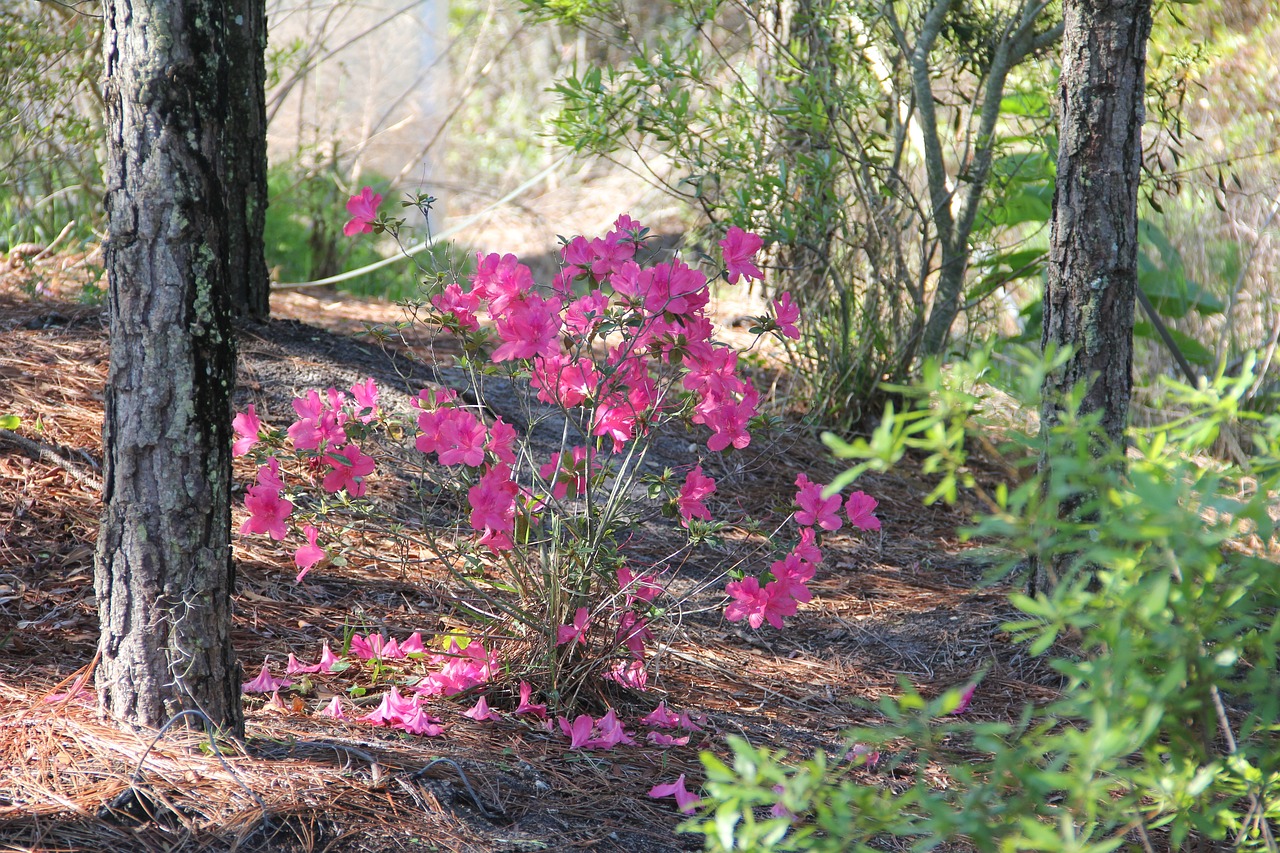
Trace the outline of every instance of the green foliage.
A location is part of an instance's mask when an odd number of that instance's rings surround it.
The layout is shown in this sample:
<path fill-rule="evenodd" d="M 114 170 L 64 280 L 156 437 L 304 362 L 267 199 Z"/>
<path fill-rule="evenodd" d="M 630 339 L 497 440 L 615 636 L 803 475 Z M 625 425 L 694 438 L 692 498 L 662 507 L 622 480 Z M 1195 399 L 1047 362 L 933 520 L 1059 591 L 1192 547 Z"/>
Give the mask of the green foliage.
<path fill-rule="evenodd" d="M 66 235 L 79 242 L 93 240 L 93 228 L 100 223 L 102 190 L 98 158 L 103 139 L 100 98 L 97 87 L 100 74 L 100 19 L 77 13 L 67 6 L 18 0 L 7 4 L 0 24 L 0 124 L 0 176 L 0 252 L 23 242 L 50 243 L 71 223 Z"/>
<path fill-rule="evenodd" d="M 266 260 L 275 281 L 293 283 L 318 280 L 381 261 L 384 257 L 371 240 L 352 240 L 341 232 L 349 216 L 345 207 L 350 191 L 339 183 L 332 167 L 322 169 L 327 174 L 319 175 L 295 162 L 270 168 L 268 179 L 269 204 L 264 232 Z M 397 301 L 417 298 L 421 295 L 417 285 L 404 275 L 403 265 L 397 263 L 339 283 L 339 289 L 361 296 L 374 296 Z M 432 245 L 425 260 L 418 261 L 424 272 L 463 269 L 470 260 L 446 241 Z M 365 180 L 376 187 L 382 183 L 372 176 Z"/>
<path fill-rule="evenodd" d="M 1243 375 L 1192 388 L 1170 383 L 1166 408 L 1187 413 L 1134 438 L 1127 461 L 1119 450 L 1097 458 L 1096 423 L 1090 419 L 1067 420 L 1049 436 L 1052 477 L 997 491 L 974 534 L 1001 544 L 1007 572 L 1026 557 L 1069 568 L 1050 592 L 1010 597 L 1021 615 L 1005 628 L 1063 677 L 1060 697 L 1045 705 L 1027 704 L 1013 723 L 974 723 L 953 715 L 954 696 L 925 703 L 905 685 L 902 698 L 880 702 L 883 725 L 848 731 L 849 742 L 882 752 L 893 783 L 871 785 L 846 762 L 822 756 L 792 765 L 780 756 L 735 741 L 733 769 L 707 758 L 709 804 L 686 828 L 706 834 L 708 850 L 873 850 L 891 836 L 922 850 L 960 841 L 980 851 L 1075 851 L 1213 849 L 1273 849 L 1280 812 L 1280 576 L 1272 559 L 1278 544 L 1272 510 L 1280 479 L 1280 417 L 1262 418 L 1240 407 L 1252 380 L 1252 362 Z M 837 448 L 866 467 L 878 466 L 906 441 L 938 455 L 954 477 L 963 469 L 963 434 L 952 431 L 957 405 L 909 411 L 904 425 L 887 427 L 886 438 Z M 1250 433 L 1255 450 L 1246 468 L 1203 461 L 1223 430 Z M 782 785 L 781 805 L 798 818 L 760 820 L 758 810 L 780 801 L 774 785 Z M 937 371 L 926 373 L 927 391 L 958 402 Z M 1029 386 L 1045 366 L 1029 363 L 1020 374 Z M 1058 517 L 1062 503 L 1081 507 L 1070 519 Z"/>
<path fill-rule="evenodd" d="M 554 125 L 559 141 L 576 150 L 609 155 L 629 149 L 650 163 L 673 162 L 674 177 L 654 172 L 665 189 L 695 204 L 720 226 L 736 225 L 761 233 L 772 246 L 773 290 L 792 292 L 808 319 L 807 335 L 793 354 L 816 418 L 832 425 L 859 422 L 882 380 L 908 379 L 932 297 L 943 241 L 932 218 L 919 145 L 909 128 L 922 117 L 908 116 L 913 102 L 911 72 L 895 40 L 915 40 L 924 24 L 925 3 L 887 4 L 870 0 L 798 3 L 782 14 L 718 0 L 697 0 L 662 8 L 641 41 L 613 22 L 629 20 L 620 5 L 595 2 L 536 4 L 538 13 L 606 35 L 615 63 L 570 75 L 555 86 L 563 107 Z M 975 3 L 957 8 L 930 60 L 939 89 L 967 108 L 981 100 L 968 75 L 982 70 L 991 46 L 1008 23 L 997 8 Z M 959 110 L 940 105 L 939 122 L 952 122 L 967 144 L 1047 163 L 1044 127 L 1050 74 L 1021 74 L 994 139 L 977 139 Z M 1027 220 L 1015 208 L 1033 189 L 1011 160 L 1002 164 L 995 193 L 1006 197 L 1000 215 L 983 220 L 981 242 L 1002 246 L 1012 226 Z M 999 285 L 972 292 L 971 301 L 981 301 Z M 962 189 L 975 179 L 966 172 L 953 180 Z M 1036 216 L 1047 203 L 1042 181 Z M 968 234 L 958 242 L 968 252 Z"/>

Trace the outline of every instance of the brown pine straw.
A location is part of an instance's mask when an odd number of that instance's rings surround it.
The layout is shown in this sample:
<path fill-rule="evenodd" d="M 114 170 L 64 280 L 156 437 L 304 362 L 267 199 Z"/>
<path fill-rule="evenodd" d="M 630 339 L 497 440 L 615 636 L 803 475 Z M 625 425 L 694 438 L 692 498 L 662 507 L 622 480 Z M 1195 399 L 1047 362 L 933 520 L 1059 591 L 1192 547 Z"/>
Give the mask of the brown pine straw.
<path fill-rule="evenodd" d="M 703 778 L 698 749 L 724 752 L 727 734 L 802 756 L 839 748 L 844 727 L 877 722 L 862 703 L 898 693 L 903 679 L 932 696 L 987 668 L 969 715 L 1004 720 L 1027 699 L 1051 699 L 1057 678 L 1000 632 L 1009 613 L 1002 588 L 979 588 L 981 568 L 965 557 L 955 532 L 973 510 L 921 506 L 933 483 L 913 472 L 868 476 L 857 485 L 879 499 L 885 534 L 831 536 L 813 588 L 815 598 L 781 631 L 754 631 L 722 620 L 709 593 L 677 624 L 661 657 L 659 691 L 619 709 L 629 724 L 664 697 L 675 708 L 709 716 L 706 734 L 678 748 L 620 747 L 608 753 L 571 753 L 562 739 L 514 719 L 478 724 L 460 715 L 475 697 L 431 701 L 430 712 L 446 721 L 444 738 L 423 738 L 316 716 L 329 697 L 350 687 L 351 676 L 313 676 L 313 691 L 283 713 L 247 696 L 247 742 L 218 741 L 221 761 L 199 728 L 174 727 L 148 751 L 153 734 L 121 730 L 76 696 L 75 685 L 93 671 L 97 632 L 91 568 L 101 499 L 95 489 L 56 461 L 0 441 L 0 850 L 405 850 L 411 837 L 457 851 L 602 849 L 642 853 L 697 847 L 697 839 L 673 834 L 681 818 L 668 802 L 648 799 L 648 788 L 686 773 L 692 788 Z M 249 679 L 266 657 L 278 675 L 288 651 L 313 661 L 324 639 L 336 645 L 349 630 L 431 634 L 464 628 L 455 610 L 458 586 L 430 560 L 406 565 L 380 558 L 320 569 L 298 586 L 289 546 L 259 537 L 236 539 L 238 586 L 233 641 Z M 108 357 L 99 309 L 27 299 L 8 289 L 0 272 L 0 412 L 21 415 L 18 435 L 52 449 L 89 477 L 100 477 L 101 397 Z M 827 482 L 841 469 L 813 437 L 794 431 L 735 454 L 712 511 L 745 511 L 761 516 L 790 501 L 797 472 Z M 274 305 L 275 313 L 324 327 L 399 320 L 399 308 L 374 301 L 292 294 Z M 288 389 L 272 389 L 256 340 L 242 342 L 241 389 L 277 425 L 288 418 Z M 133 786 L 146 795 L 160 819 L 135 823 L 100 811 Z M 340 368 L 318 348 L 274 355 L 281 371 Z M 657 557 L 670 551 L 660 528 L 637 532 L 635 551 Z M 760 548 L 761 541 L 727 535 L 720 557 Z M 691 557 L 690 573 L 712 569 L 717 556 Z M 418 773 L 440 757 L 457 763 L 481 805 L 447 762 Z M 371 537 L 364 550 L 388 554 L 387 545 Z"/>

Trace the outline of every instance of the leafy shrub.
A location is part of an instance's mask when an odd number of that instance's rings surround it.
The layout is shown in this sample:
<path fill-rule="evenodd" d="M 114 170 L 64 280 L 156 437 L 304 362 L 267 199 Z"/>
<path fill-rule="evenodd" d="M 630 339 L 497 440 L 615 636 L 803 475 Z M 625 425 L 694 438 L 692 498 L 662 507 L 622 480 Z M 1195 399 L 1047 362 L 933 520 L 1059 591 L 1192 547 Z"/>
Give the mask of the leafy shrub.
<path fill-rule="evenodd" d="M 975 723 L 958 716 L 958 693 L 927 702 L 904 685 L 904 696 L 880 702 L 884 725 L 848 731 L 849 743 L 879 752 L 895 781 L 881 786 L 851 773 L 851 762 L 821 755 L 791 766 L 779 755 L 736 741 L 732 768 L 706 755 L 708 805 L 687 828 L 705 833 L 710 850 L 873 850 L 888 836 L 905 840 L 918 850 L 960 840 L 979 850 L 1276 849 L 1276 822 L 1280 817 L 1280 591 L 1273 512 L 1280 483 L 1280 419 L 1242 412 L 1238 404 L 1253 380 L 1248 375 L 1194 388 L 1172 385 L 1168 404 L 1188 414 L 1134 439 L 1127 461 L 1118 450 L 1099 460 L 1090 451 L 1096 424 L 1088 419 L 1062 423 L 1050 436 L 1051 477 L 990 495 L 993 508 L 973 532 L 1000 541 L 1010 555 L 1006 571 L 1025 557 L 1068 567 L 1051 592 L 1011 597 L 1023 617 L 1007 626 L 1032 655 L 1042 655 L 1063 680 L 1060 698 L 1043 706 L 1027 704 L 1012 723 Z M 942 407 L 887 428 L 879 444 L 836 445 L 839 452 L 873 466 L 891 455 L 895 435 L 936 451 L 954 473 L 963 436 L 947 430 L 955 414 Z M 1247 469 L 1205 460 L 1220 430 L 1238 427 L 1247 418 L 1255 448 Z M 1072 519 L 1059 519 L 1058 505 L 1070 501 L 1082 507 Z M 1027 387 L 1038 387 L 1038 366 L 1026 371 Z M 936 372 L 929 391 L 944 391 Z"/>

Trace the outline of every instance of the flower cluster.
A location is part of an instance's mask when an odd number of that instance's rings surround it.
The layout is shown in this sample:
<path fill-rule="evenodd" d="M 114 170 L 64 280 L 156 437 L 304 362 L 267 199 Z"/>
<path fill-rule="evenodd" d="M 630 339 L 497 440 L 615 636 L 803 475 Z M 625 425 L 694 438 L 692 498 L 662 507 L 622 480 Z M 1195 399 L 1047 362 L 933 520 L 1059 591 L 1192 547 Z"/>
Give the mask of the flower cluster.
<path fill-rule="evenodd" d="M 843 504 L 850 526 L 865 531 L 880 530 L 881 524 L 874 514 L 878 501 L 860 491 L 852 493 L 845 504 L 838 494 L 824 497 L 824 485 L 810 482 L 805 474 L 797 476 L 796 510 L 793 517 L 800 529 L 799 541 L 782 559 L 771 563 L 769 570 L 770 578 L 762 586 L 760 578 L 748 576 L 727 585 L 726 592 L 733 599 L 724 611 L 728 621 L 746 621 L 753 628 L 758 628 L 765 622 L 782 629 L 784 618 L 796 612 L 798 604 L 810 601 L 812 597 L 808 584 L 823 556 L 816 543 L 818 529 L 833 533 L 844 525 L 839 513 Z"/>
<path fill-rule="evenodd" d="M 447 283 L 430 296 L 427 320 L 463 338 L 470 365 L 527 382 L 529 406 L 560 418 L 562 441 L 550 453 L 486 406 L 478 375 L 465 398 L 449 387 L 426 387 L 413 398 L 410 415 L 384 411 L 374 380 L 313 392 L 292 401 L 296 420 L 282 432 L 265 428 L 253 407 L 235 417 L 233 454 L 262 461 L 244 502 L 249 514 L 240 531 L 283 541 L 293 529 L 300 537 L 294 552 L 298 581 L 327 560 L 340 560 L 335 536 L 325 536 L 327 511 L 361 506 L 377 466 L 365 440 L 377 433 L 410 437 L 431 479 L 465 502 L 458 526 L 474 536 L 448 543 L 472 564 L 505 567 L 501 588 L 515 594 L 519 620 L 551 671 L 591 663 L 600 677 L 643 690 L 649 677 L 647 658 L 670 564 L 635 569 L 613 537 L 637 500 L 647 444 L 666 425 L 703 426 L 708 453 L 748 448 L 760 397 L 740 368 L 738 351 L 717 342 L 708 312 L 711 278 L 679 257 L 653 264 L 642 257 L 647 228 L 623 215 L 603 238 L 576 237 L 563 244 L 561 272 L 544 288 L 514 255 L 480 254 L 469 281 Z M 727 619 L 778 626 L 811 596 L 808 584 L 820 559 L 817 532 L 838 530 L 840 501 L 800 475 L 795 520 L 802 527 L 798 544 L 759 578 L 749 577 L 728 584 Z M 497 656 L 476 643 L 431 658 L 436 669 L 413 687 L 418 695 L 452 695 L 485 684 L 498 668 Z M 709 503 L 718 485 L 696 459 L 679 482 L 663 479 L 658 489 L 672 515 L 695 535 L 716 523 Z M 764 277 L 754 259 L 763 241 L 734 227 L 720 243 L 725 264 L 716 274 L 731 283 Z M 626 743 L 629 735 L 613 721 L 580 716 L 559 723 L 575 745 Z M 356 635 L 349 649 L 357 659 L 397 660 L 425 653 L 420 636 L 397 641 Z M 799 310 L 784 292 L 758 327 L 785 339 L 798 337 Z M 372 230 L 380 197 L 367 188 L 350 202 L 349 234 Z M 391 697 L 378 712 L 387 724 L 429 728 L 402 699 Z M 875 529 L 875 501 L 859 492 L 850 498 L 845 514 L 856 528 Z M 682 736 L 652 731 L 648 740 L 664 746 Z M 281 460 L 287 452 L 296 461 L 287 486 Z M 477 702 L 473 715 L 484 720 L 494 711 Z M 538 714 L 526 696 L 516 714 Z M 443 545 L 436 552 L 450 565 Z"/>

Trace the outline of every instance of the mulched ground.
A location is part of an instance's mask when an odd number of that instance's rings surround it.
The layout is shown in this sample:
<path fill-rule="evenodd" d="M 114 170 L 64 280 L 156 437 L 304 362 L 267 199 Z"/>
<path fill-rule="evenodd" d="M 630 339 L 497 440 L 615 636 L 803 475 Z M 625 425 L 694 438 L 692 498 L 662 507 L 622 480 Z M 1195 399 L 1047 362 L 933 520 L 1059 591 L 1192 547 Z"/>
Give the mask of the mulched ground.
<path fill-rule="evenodd" d="M 660 681 L 648 699 L 708 716 L 707 730 L 686 746 L 663 750 L 637 746 L 590 753 L 568 751 L 564 740 L 513 718 L 481 724 L 462 717 L 463 703 L 433 702 L 447 735 L 428 739 L 319 717 L 317 698 L 343 688 L 317 675 L 314 695 L 273 708 L 258 697 L 247 699 L 248 741 L 243 751 L 222 758 L 202 749 L 198 734 L 173 730 L 148 750 L 150 739 L 106 725 L 72 687 L 92 665 L 97 634 L 92 575 L 99 501 L 101 394 L 108 364 L 101 308 L 69 301 L 82 281 L 57 269 L 36 277 L 56 282 L 33 299 L 29 266 L 0 273 L 0 412 L 23 418 L 16 437 L 0 435 L 0 850 L 171 850 L 488 851 L 569 850 L 665 851 L 698 849 L 698 837 L 675 833 L 680 819 L 670 801 L 647 798 L 649 787 L 684 773 L 697 786 L 700 748 L 725 754 L 725 735 L 738 734 L 798 756 L 839 747 L 844 727 L 876 722 L 865 701 L 898 692 L 904 679 L 931 696 L 987 670 L 969 714 L 1002 719 L 1029 698 L 1049 698 L 1054 682 L 1000 631 L 1010 614 L 1002 587 L 982 587 L 982 565 L 960 545 L 957 533 L 972 509 L 922 506 L 931 484 L 915 470 L 865 477 L 858 486 L 879 499 L 883 535 L 829 538 L 813 588 L 816 595 L 781 632 L 729 624 L 710 610 L 690 616 L 671 634 Z M 249 676 L 267 657 L 278 675 L 289 651 L 307 659 L 353 624 L 382 627 L 400 637 L 449 629 L 452 620 L 448 579 L 427 569 L 388 571 L 375 566 L 328 568 L 299 588 L 288 549 L 237 539 L 236 646 Z M 350 335 L 367 323 L 399 320 L 395 306 L 323 293 L 285 293 L 273 298 L 273 322 L 242 330 L 239 407 L 251 401 L 284 421 L 288 397 L 326 377 L 340 386 L 363 374 L 404 374 L 382 350 Z M 723 476 L 716 499 L 746 506 L 789 502 L 797 472 L 828 481 L 840 469 L 817 440 L 797 426 L 744 452 Z M 138 805 L 138 790 L 153 819 L 128 816 Z"/>

